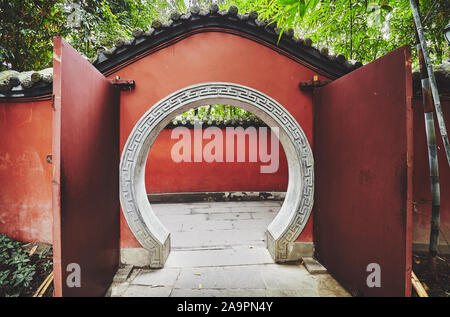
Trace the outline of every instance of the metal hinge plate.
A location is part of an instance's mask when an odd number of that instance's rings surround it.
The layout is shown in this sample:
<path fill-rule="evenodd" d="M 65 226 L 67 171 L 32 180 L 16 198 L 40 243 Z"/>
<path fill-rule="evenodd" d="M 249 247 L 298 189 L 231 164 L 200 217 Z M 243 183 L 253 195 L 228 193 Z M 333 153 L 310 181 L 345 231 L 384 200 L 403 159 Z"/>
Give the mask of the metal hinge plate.
<path fill-rule="evenodd" d="M 114 79 L 110 80 L 110 81 L 114 87 L 118 88 L 122 91 L 130 91 L 134 89 L 135 87 L 135 82 L 134 80 L 122 79 L 121 80 L 119 76 L 116 76 Z"/>

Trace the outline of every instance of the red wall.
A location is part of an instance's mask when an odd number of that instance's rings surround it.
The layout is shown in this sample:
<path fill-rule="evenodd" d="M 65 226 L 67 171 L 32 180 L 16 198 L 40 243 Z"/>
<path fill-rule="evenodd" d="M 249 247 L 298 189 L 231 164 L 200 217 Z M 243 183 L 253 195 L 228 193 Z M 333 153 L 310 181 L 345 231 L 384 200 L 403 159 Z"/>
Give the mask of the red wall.
<path fill-rule="evenodd" d="M 52 243 L 52 191 L 51 187 L 52 167 L 46 161 L 46 155 L 52 153 L 52 114 L 50 101 L 41 101 L 37 102 L 7 103 L 0 102 L 0 232 L 5 233 L 13 238 L 25 241 L 40 241 Z"/>
<path fill-rule="evenodd" d="M 196 83 L 212 81 L 228 81 L 250 86 L 267 94 L 285 106 L 296 117 L 312 144 L 313 111 L 310 94 L 300 92 L 297 87 L 298 81 L 309 80 L 316 73 L 266 47 L 235 35 L 219 33 L 204 33 L 192 36 L 136 62 L 110 75 L 136 80 L 136 90 L 129 92 L 121 92 L 120 123 L 120 149 L 122 149 L 131 130 L 142 114 L 152 105 L 174 91 Z M 51 165 L 46 163 L 46 155 L 51 153 L 51 101 L 44 101 L 9 103 L 0 102 L 0 231 L 20 240 L 52 242 L 51 186 Z M 165 129 L 157 139 L 151 151 L 147 169 L 147 188 L 149 192 L 245 190 L 284 190 L 287 182 L 283 151 L 279 172 L 269 175 L 258 174 L 259 163 L 216 163 L 212 164 L 186 163 L 175 164 L 168 160 L 169 149 L 176 140 L 166 143 L 171 131 Z M 431 202 L 429 189 L 428 164 L 421 97 L 414 99 L 414 194 L 415 208 L 413 214 L 413 242 L 418 243 L 428 243 Z M 449 238 L 450 216 L 450 169 L 447 165 L 440 137 L 438 135 L 441 189 L 441 229 Z M 139 246 L 121 215 L 121 246 Z M 300 238 L 306 241 L 312 241 L 312 221 L 310 220 Z M 450 100 L 442 100 L 447 126 L 450 130 Z"/>
<path fill-rule="evenodd" d="M 0 232 L 23 241 L 41 241 L 52 243 L 51 185 L 51 165 L 46 162 L 46 155 L 51 153 L 51 102 L 47 101 L 17 103 L 0 103 Z M 212 190 L 211 191 L 237 190 L 274 191 L 285 190 L 287 183 L 287 171 L 284 153 L 280 146 L 280 168 L 276 174 L 258 174 L 259 163 L 215 163 L 205 164 L 173 163 L 169 156 L 170 148 L 177 140 L 170 140 L 171 130 L 163 130 L 152 147 L 147 166 L 147 191 L 153 193 Z M 413 243 L 428 244 L 429 232 L 431 209 L 431 202 L 427 151 L 421 98 L 413 98 L 414 117 L 414 195 L 413 224 Z M 450 186 L 450 169 L 447 164 L 441 140 L 438 134 L 441 192 L 441 229 L 446 237 L 450 237 L 450 196 L 447 191 Z M 448 126 L 450 122 L 450 100 L 443 99 L 442 104 Z M 445 241 L 441 237 L 441 245 Z"/>
<path fill-rule="evenodd" d="M 231 34 L 212 32 L 196 34 L 152 54 L 110 75 L 111 79 L 118 75 L 123 79 L 134 79 L 136 83 L 135 90 L 121 93 L 120 118 L 120 148 L 122 149 L 132 129 L 139 119 L 150 107 L 163 98 L 175 91 L 197 83 L 208 82 L 231 82 L 251 87 L 264 93 L 281 103 L 294 117 L 301 125 L 312 146 L 313 136 L 313 111 L 311 94 L 299 91 L 298 86 L 299 81 L 311 80 L 317 73 L 305 67 L 267 47 L 247 39 Z M 138 247 L 139 243 L 135 239 L 121 214 L 121 247 Z M 312 216 L 300 238 L 312 242 Z M 214 181 L 209 181 L 207 186 L 206 182 L 197 188 L 208 190 L 213 190 L 214 185 L 208 186 Z M 199 167 L 192 166 L 188 168 L 198 172 Z M 224 176 L 217 173 L 221 180 Z M 180 182 L 180 175 L 175 182 Z M 325 79 L 321 75 L 318 79 Z"/>
<path fill-rule="evenodd" d="M 269 163 L 255 162 L 248 162 L 249 138 L 245 148 L 238 148 L 235 140 L 235 157 L 234 162 L 193 162 L 194 130 L 190 128 L 191 136 L 191 162 L 174 162 L 171 158 L 171 150 L 173 145 L 180 141 L 176 139 L 171 139 L 172 129 L 165 129 L 159 135 L 150 151 L 146 169 L 146 184 L 147 192 L 154 193 L 188 192 L 211 191 L 286 191 L 288 177 L 286 157 L 281 145 L 279 143 L 279 167 L 277 172 L 272 174 L 260 174 L 260 166 Z M 237 151 L 246 153 L 246 162 L 237 162 Z M 231 141 L 222 128 L 223 144 Z M 270 153 L 270 133 L 267 142 Z M 210 140 L 204 140 L 203 145 L 207 144 Z M 254 141 L 259 142 L 258 136 Z"/>

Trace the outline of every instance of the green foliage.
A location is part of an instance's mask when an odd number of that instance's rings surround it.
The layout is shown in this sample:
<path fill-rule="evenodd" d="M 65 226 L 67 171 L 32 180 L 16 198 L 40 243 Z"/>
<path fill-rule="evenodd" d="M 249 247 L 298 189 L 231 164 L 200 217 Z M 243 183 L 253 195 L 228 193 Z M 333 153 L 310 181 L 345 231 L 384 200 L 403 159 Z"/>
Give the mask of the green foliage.
<path fill-rule="evenodd" d="M 33 291 L 32 287 L 34 282 L 36 282 L 36 273 L 41 272 L 48 272 L 52 270 L 52 261 L 46 257 L 45 252 L 38 255 L 33 255 L 34 259 L 21 249 L 21 243 L 8 237 L 4 234 L 0 234 L 0 296 L 12 297 L 28 295 Z M 35 264 L 39 262 L 39 267 Z"/>
<path fill-rule="evenodd" d="M 258 10 L 262 18 L 274 20 L 282 30 L 292 27 L 299 36 L 311 38 L 316 45 L 328 47 L 335 54 L 341 53 L 348 58 L 367 63 L 403 45 L 415 46 L 415 29 L 410 7 L 408 0 L 391 0 L 387 1 L 375 0 L 370 1 L 344 0 L 323 0 L 319 1 L 291 0 L 257 0 L 252 2 Z M 446 56 L 445 50 L 447 46 L 443 37 L 442 30 L 449 21 L 450 17 L 450 2 L 446 0 L 420 0 L 423 24 L 429 44 L 429 48 L 434 64 L 440 64 Z M 414 56 L 413 61 L 417 65 L 417 59 L 413 50 Z"/>
<path fill-rule="evenodd" d="M 241 117 L 256 117 L 249 112 L 234 106 L 228 105 L 207 105 L 203 106 L 193 109 L 191 109 L 183 114 L 176 119 L 179 119 L 189 121 L 197 119 L 203 119 L 216 118 L 220 117 L 224 119 L 236 117 L 240 118 Z"/>
<path fill-rule="evenodd" d="M 226 9 L 231 5 L 236 5 L 240 12 L 258 11 L 260 19 L 269 19 L 281 29 L 280 35 L 287 29 L 292 28 L 298 36 L 311 38 L 316 45 L 328 47 L 332 53 L 345 55 L 348 59 L 358 60 L 367 63 L 401 45 L 415 45 L 414 25 L 408 0 L 232 0 L 172 0 L 168 1 L 152 0 L 0 0 L 0 62 L 0 70 L 10 68 L 20 71 L 45 68 L 51 66 L 52 46 L 52 37 L 58 34 L 63 36 L 81 53 L 89 57 L 94 57 L 99 48 L 112 46 L 118 38 L 128 38 L 132 36 L 132 31 L 137 28 L 145 30 L 156 18 L 164 22 L 172 10 L 186 11 L 186 7 L 194 5 L 206 6 L 213 2 L 218 3 L 221 9 Z M 423 18 L 423 24 L 429 44 L 430 53 L 434 63 L 439 64 L 447 55 L 448 48 L 441 31 L 450 19 L 450 2 L 446 0 L 421 0 L 420 4 Z"/>
<path fill-rule="evenodd" d="M 118 38 L 130 38 L 134 29 L 138 28 L 146 30 L 153 20 L 160 19 L 168 14 L 170 5 L 167 1 L 163 1 L 109 0 L 85 0 L 68 2 L 64 7 L 65 11 L 70 22 L 68 25 L 70 31 L 67 38 L 70 44 L 80 52 L 89 57 L 94 57 L 100 47 L 111 47 Z"/>
<path fill-rule="evenodd" d="M 185 12 L 188 7 L 195 5 L 206 7 L 213 2 L 218 3 L 221 9 L 226 9 L 231 5 L 236 5 L 241 13 L 256 10 L 259 14 L 259 18 L 269 20 L 280 28 L 280 38 L 285 30 L 292 28 L 298 36 L 311 38 L 316 46 L 326 46 L 333 54 L 342 54 L 348 58 L 366 63 L 375 59 L 402 45 L 415 45 L 415 28 L 408 0 L 229 0 L 172 0 L 168 1 L 152 0 L 0 0 L 0 70 L 10 68 L 20 71 L 45 68 L 51 66 L 52 50 L 52 37 L 58 34 L 65 37 L 78 51 L 88 57 L 94 57 L 98 49 L 104 47 L 111 47 L 118 38 L 130 38 L 134 29 L 138 28 L 146 30 L 154 20 L 166 21 L 172 10 Z M 428 40 L 429 50 L 434 64 L 440 64 L 448 54 L 448 48 L 441 31 L 450 19 L 450 2 L 446 0 L 421 0 L 420 4 L 424 29 Z M 246 115 L 244 111 L 233 106 L 221 106 L 205 107 L 185 113 L 185 117 L 193 116 L 216 115 L 227 117 Z M 417 57 L 413 48 L 413 65 L 417 65 Z"/>
<path fill-rule="evenodd" d="M 0 71 L 5 69 L 10 68 L 22 71 L 24 70 L 41 69 L 51 66 L 52 48 L 52 37 L 59 34 L 66 36 L 69 30 L 64 25 L 65 21 L 65 17 L 61 8 L 61 1 L 49 0 L 0 0 Z"/>
<path fill-rule="evenodd" d="M 36 265 L 27 265 L 30 260 L 28 256 L 20 247 L 20 243 L 9 238 L 2 234 L 0 236 L 0 263 L 1 267 L 0 274 L 0 295 L 7 296 L 18 296 L 21 294 L 17 290 L 19 285 L 23 288 L 29 287 L 35 273 Z"/>

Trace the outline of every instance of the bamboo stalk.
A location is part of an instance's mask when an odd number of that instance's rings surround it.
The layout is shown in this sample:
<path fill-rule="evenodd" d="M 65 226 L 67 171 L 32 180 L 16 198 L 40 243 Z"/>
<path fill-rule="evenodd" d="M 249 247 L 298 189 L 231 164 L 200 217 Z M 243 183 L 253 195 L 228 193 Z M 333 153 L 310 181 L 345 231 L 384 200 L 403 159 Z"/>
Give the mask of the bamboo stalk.
<path fill-rule="evenodd" d="M 36 291 L 32 297 L 42 297 L 42 295 L 45 291 L 47 289 L 50 282 L 51 281 L 53 280 L 53 270 L 44 280 Z M 45 286 L 45 290 L 44 288 Z M 41 295 L 41 291 L 42 293 Z M 43 290 L 43 293 L 42 291 Z"/>
<path fill-rule="evenodd" d="M 436 114 L 438 121 L 441 137 L 442 137 L 448 163 L 450 166 L 450 145 L 440 102 L 440 99 L 434 74 L 427 47 L 426 40 L 423 30 L 420 17 L 418 6 L 415 0 L 410 0 L 410 4 L 411 6 L 416 28 L 423 54 L 424 60 L 427 70 L 435 108 Z"/>
<path fill-rule="evenodd" d="M 413 271 L 411 271 L 411 281 L 414 288 L 419 296 L 420 297 L 429 297 L 429 296 L 425 290 L 419 279 L 417 277 Z"/>
<path fill-rule="evenodd" d="M 431 108 L 431 95 L 429 82 L 428 78 L 422 69 L 421 74 L 422 90 L 424 109 L 425 122 L 428 151 L 431 189 L 432 203 L 432 216 L 430 232 L 430 256 L 436 256 L 438 243 L 440 222 L 440 187 L 438 163 L 436 140 L 436 136 L 433 112 Z M 422 59 L 422 52 L 419 44 L 418 47 L 419 59 Z M 422 68 L 422 62 L 421 63 L 420 62 Z"/>
<path fill-rule="evenodd" d="M 50 279 L 48 279 L 47 283 L 45 285 L 38 296 L 38 297 L 42 297 L 45 293 L 48 288 L 53 281 L 53 276 L 54 278 L 53 272 L 54 271 L 52 271 Z"/>
<path fill-rule="evenodd" d="M 439 240 L 440 214 L 440 188 L 438 162 L 435 127 L 432 104 L 433 103 L 432 90 L 432 85 L 429 79 L 429 74 L 426 70 L 426 60 L 424 54 L 423 47 L 420 43 L 420 36 L 419 32 L 416 32 L 417 49 L 419 59 L 420 75 L 422 87 L 422 95 L 425 120 L 425 126 L 428 150 L 430 176 L 432 203 L 432 210 L 430 232 L 429 255 L 429 265 L 436 279 L 437 277 L 436 259 Z M 416 3 L 416 15 L 420 17 L 420 13 L 418 5 Z"/>

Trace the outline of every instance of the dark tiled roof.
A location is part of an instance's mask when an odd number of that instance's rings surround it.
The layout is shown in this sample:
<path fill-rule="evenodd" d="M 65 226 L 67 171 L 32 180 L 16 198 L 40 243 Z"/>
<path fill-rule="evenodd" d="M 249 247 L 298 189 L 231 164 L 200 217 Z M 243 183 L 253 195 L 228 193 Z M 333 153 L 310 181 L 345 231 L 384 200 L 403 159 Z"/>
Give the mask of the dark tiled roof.
<path fill-rule="evenodd" d="M 51 93 L 52 88 L 53 72 L 53 68 L 48 68 L 40 71 L 35 71 L 19 72 L 11 70 L 0 72 L 0 97 L 33 97 Z"/>
<path fill-rule="evenodd" d="M 296 38 L 292 29 L 286 30 L 278 43 L 280 29 L 264 20 L 258 20 L 258 15 L 256 11 L 252 11 L 246 14 L 239 14 L 236 6 L 232 6 L 227 10 L 218 10 L 217 4 L 213 4 L 207 9 L 201 9 L 196 6 L 190 8 L 188 13 L 183 14 L 176 12 L 171 13 L 168 22 L 153 21 L 147 30 L 137 29 L 133 31 L 133 38 L 126 40 L 118 39 L 113 47 L 99 51 L 96 57 L 91 61 L 96 68 L 106 75 L 116 67 L 162 44 L 178 38 L 190 32 L 199 32 L 213 28 L 217 31 L 237 32 L 275 46 L 279 49 L 325 72 L 333 77 L 339 77 L 361 66 L 360 62 L 350 62 L 342 55 L 330 55 L 327 48 L 314 48 L 310 39 Z M 0 72 L 0 97 L 31 97 L 51 93 L 51 73 L 47 68 L 45 77 L 37 75 L 45 71 L 19 73 L 12 71 Z"/>
<path fill-rule="evenodd" d="M 270 24 L 266 21 L 258 20 L 256 10 L 246 14 L 238 14 L 237 7 L 232 6 L 227 10 L 218 11 L 218 5 L 214 4 L 205 10 L 195 6 L 191 8 L 188 13 L 182 14 L 175 12 L 171 13 L 169 21 L 165 23 L 154 20 L 147 31 L 138 29 L 133 32 L 133 38 L 129 40 L 118 39 L 114 47 L 100 52 L 93 63 L 101 72 L 107 72 L 122 63 L 150 49 L 190 32 L 200 31 L 215 28 L 233 31 L 261 40 L 266 43 L 276 46 L 280 49 L 322 70 L 335 77 L 339 77 L 362 65 L 358 62 L 354 63 L 348 62 L 343 55 L 329 55 L 328 49 L 312 47 L 312 41 L 308 39 L 302 39 L 294 37 L 294 31 L 290 29 L 285 31 L 280 41 L 278 42 L 280 30 L 274 23 Z"/>
<path fill-rule="evenodd" d="M 165 43 L 176 40 L 189 33 L 208 31 L 221 31 L 236 32 L 276 47 L 280 51 L 286 53 L 319 69 L 336 78 L 344 75 L 361 66 L 362 63 L 349 61 L 342 55 L 330 55 L 327 48 L 314 48 L 310 39 L 296 38 L 292 29 L 286 30 L 278 43 L 280 30 L 274 24 L 264 20 L 258 20 L 258 15 L 255 10 L 245 14 L 239 14 L 236 6 L 232 6 L 227 10 L 218 10 L 217 4 L 213 4 L 207 9 L 201 9 L 197 6 L 191 7 L 187 13 L 171 12 L 168 22 L 153 21 L 147 30 L 137 29 L 133 31 L 133 39 L 118 39 L 112 48 L 100 50 L 95 58 L 90 60 L 99 71 L 107 75 L 122 65 L 125 65 L 137 57 L 142 56 Z M 36 72 L 32 71 L 19 73 L 11 70 L 0 73 L 0 97 L 34 97 L 52 93 L 52 68 Z M 444 64 L 436 68 L 436 80 L 441 94 L 450 94 L 450 67 L 448 63 Z M 421 92 L 419 73 L 413 72 L 413 84 L 414 93 L 417 94 Z"/>

